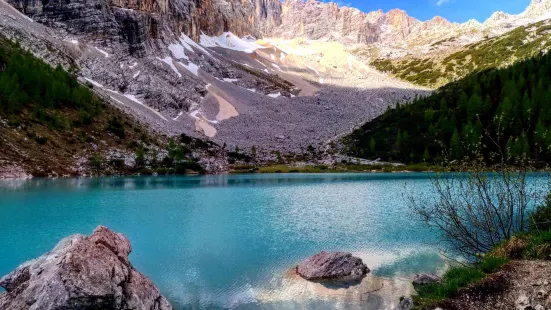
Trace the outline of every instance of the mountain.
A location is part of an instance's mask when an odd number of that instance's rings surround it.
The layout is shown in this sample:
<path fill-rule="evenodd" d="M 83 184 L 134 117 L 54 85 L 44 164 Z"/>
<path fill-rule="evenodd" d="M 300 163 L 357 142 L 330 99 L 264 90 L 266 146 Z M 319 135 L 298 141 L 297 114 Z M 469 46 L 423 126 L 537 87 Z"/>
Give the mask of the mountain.
<path fill-rule="evenodd" d="M 343 140 L 350 156 L 415 163 L 423 162 L 441 164 L 466 159 L 483 159 L 486 164 L 493 164 L 503 162 L 514 164 L 524 160 L 531 160 L 545 167 L 551 162 L 551 78 L 551 54 L 547 53 L 515 64 L 505 69 L 493 69 L 479 72 L 445 86 L 430 96 L 418 99 L 407 105 L 400 105 L 361 127 Z"/>
<path fill-rule="evenodd" d="M 152 131 L 146 126 L 92 93 L 90 89 L 80 84 L 59 66 L 55 69 L 24 51 L 17 45 L 0 36 L 0 120 L 0 141 L 2 148 L 0 155 L 0 178 L 9 177 L 47 176 L 51 177 L 108 174 L 186 172 L 219 172 L 227 166 L 225 152 L 218 148 L 183 136 L 169 142 L 166 138 Z"/>
<path fill-rule="evenodd" d="M 459 49 L 452 49 L 447 52 L 433 52 L 422 55 L 411 56 L 395 59 L 387 59 L 381 58 L 374 60 L 371 64 L 381 71 L 390 73 L 401 79 L 420 85 L 431 86 L 441 86 L 458 79 L 464 77 L 473 72 L 493 68 L 503 68 L 522 60 L 548 51 L 551 47 L 551 20 L 546 20 L 525 26 L 520 26 L 509 32 L 471 44 Z M 434 43 L 436 45 L 446 45 L 448 41 Z"/>
<path fill-rule="evenodd" d="M 184 134 L 247 151 L 254 148 L 269 157 L 273 150 L 298 153 L 310 146 L 319 147 L 329 140 L 376 116 L 392 103 L 413 97 L 427 90 L 388 77 L 359 62 L 342 50 L 335 51 L 341 55 L 321 66 L 313 56 L 285 52 L 267 41 L 254 41 L 255 37 L 279 22 L 280 1 L 222 1 L 116 2 L 105 0 L 81 0 L 44 2 L 31 0 L 9 0 L 16 10 L 1 2 L 0 26 L 3 32 L 37 56 L 55 66 L 59 64 L 77 75 L 82 83 L 88 84 L 93 90 L 162 133 L 170 135 Z M 372 104 L 365 104 L 365 98 L 372 98 Z M 363 84 L 367 86 L 356 91 L 356 87 Z"/>
<path fill-rule="evenodd" d="M 364 13 L 356 9 L 310 0 L 144 0 L 136 1 L 114 0 L 9 0 L 0 2 L 0 35 L 18 43 L 25 49 L 54 67 L 60 66 L 97 95 L 144 124 L 161 136 L 201 139 L 225 149 L 257 154 L 263 160 L 278 160 L 280 153 L 298 156 L 313 149 L 320 149 L 380 115 L 396 103 L 427 95 L 432 90 L 412 83 L 434 86 L 432 69 L 447 70 L 428 62 L 436 54 L 444 56 L 471 49 L 485 52 L 481 44 L 493 45 L 504 34 L 545 18 L 551 1 L 533 1 L 525 12 L 516 16 L 497 13 L 483 24 L 473 20 L 463 24 L 452 23 L 439 16 L 423 23 L 399 9 Z M 469 65 L 467 54 L 450 68 L 456 73 L 434 81 L 456 78 L 479 67 Z M 420 78 L 412 78 L 393 68 L 408 57 L 419 57 L 407 63 L 419 69 Z M 542 35 L 532 42 L 543 42 L 547 37 Z M 396 77 L 380 71 L 392 71 Z M 535 32 L 548 33 L 539 27 Z M 517 61 L 513 57 L 502 62 Z M 375 63 L 379 71 L 368 65 Z"/>
<path fill-rule="evenodd" d="M 465 23 L 453 23 L 441 17 L 437 17 L 423 22 L 412 17 L 402 10 L 396 9 L 385 13 L 381 10 L 365 13 L 354 8 L 340 7 L 334 3 L 326 3 L 313 0 L 306 1 L 298 0 L 284 0 L 283 4 L 281 25 L 266 35 L 287 39 L 301 37 L 311 40 L 322 40 L 337 41 L 346 45 L 355 45 L 359 49 L 363 45 L 376 45 L 376 51 L 368 54 L 369 58 L 376 57 L 385 59 L 424 54 L 435 49 L 434 43 L 445 40 L 448 44 L 444 46 L 436 46 L 437 50 L 447 50 L 451 47 L 461 47 L 489 37 L 497 36 L 521 26 L 551 18 L 551 0 L 533 0 L 524 12 L 518 15 L 512 15 L 501 12 L 496 12 L 482 24 L 475 20 L 470 20 Z"/>

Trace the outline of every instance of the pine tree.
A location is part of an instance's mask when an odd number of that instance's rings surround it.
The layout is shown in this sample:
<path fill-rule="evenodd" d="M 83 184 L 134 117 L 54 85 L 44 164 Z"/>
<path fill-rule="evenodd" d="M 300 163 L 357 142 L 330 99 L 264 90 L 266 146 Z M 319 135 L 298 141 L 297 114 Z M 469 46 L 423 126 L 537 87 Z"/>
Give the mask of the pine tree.
<path fill-rule="evenodd" d="M 456 128 L 453 134 L 451 140 L 450 145 L 453 158 L 457 159 L 461 159 L 463 156 L 463 149 L 461 144 L 461 140 L 458 132 Z"/>

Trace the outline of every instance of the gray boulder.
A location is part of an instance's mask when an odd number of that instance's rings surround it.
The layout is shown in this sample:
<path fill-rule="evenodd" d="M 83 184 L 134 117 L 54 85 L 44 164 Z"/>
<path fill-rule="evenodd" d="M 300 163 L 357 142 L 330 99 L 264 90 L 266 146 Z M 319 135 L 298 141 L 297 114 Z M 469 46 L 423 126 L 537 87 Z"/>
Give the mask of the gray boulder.
<path fill-rule="evenodd" d="M 129 240 L 121 234 L 115 233 L 103 226 L 98 226 L 90 236 L 76 235 L 65 238 L 59 242 L 53 250 L 34 260 L 29 261 L 18 267 L 11 273 L 0 279 L 0 286 L 6 289 L 6 293 L 0 294 L 0 309 L 20 310 L 35 309 L 86 309 L 125 310 L 129 309 L 166 310 L 173 309 L 166 299 L 162 296 L 151 280 L 134 269 L 128 258 L 131 248 Z"/>
<path fill-rule="evenodd" d="M 440 283 L 441 282 L 441 278 L 439 276 L 432 274 L 428 274 L 422 273 L 424 274 L 420 274 L 416 275 L 413 281 L 413 284 L 416 285 L 425 285 L 429 284 Z"/>
<path fill-rule="evenodd" d="M 313 281 L 326 280 L 360 280 L 370 271 L 360 258 L 354 257 L 351 253 L 343 252 L 328 252 L 322 251 L 299 264 L 297 268 L 297 272 L 299 275 L 307 280 Z"/>

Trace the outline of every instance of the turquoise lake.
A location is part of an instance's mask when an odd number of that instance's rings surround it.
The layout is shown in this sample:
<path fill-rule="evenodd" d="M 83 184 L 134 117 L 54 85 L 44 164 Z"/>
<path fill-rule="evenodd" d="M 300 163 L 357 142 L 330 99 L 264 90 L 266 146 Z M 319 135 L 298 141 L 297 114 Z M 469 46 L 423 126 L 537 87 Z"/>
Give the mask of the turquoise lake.
<path fill-rule="evenodd" d="M 418 272 L 441 272 L 445 265 L 438 251 L 438 234 L 425 227 L 409 210 L 406 198 L 430 195 L 431 185 L 427 174 L 421 173 L 388 174 L 277 174 L 217 176 L 93 178 L 48 180 L 44 179 L 0 181 L 0 225 L 2 232 L 0 239 L 0 276 L 8 273 L 22 263 L 51 250 L 60 239 L 75 233 L 90 234 L 97 225 L 104 225 L 127 236 L 134 247 L 130 259 L 138 270 L 151 278 L 176 309 L 333 309 L 382 309 L 391 307 L 408 290 L 410 278 Z M 336 294 L 289 275 L 293 265 L 322 250 L 349 251 L 363 259 L 377 278 L 384 279 L 386 290 L 364 297 Z"/>

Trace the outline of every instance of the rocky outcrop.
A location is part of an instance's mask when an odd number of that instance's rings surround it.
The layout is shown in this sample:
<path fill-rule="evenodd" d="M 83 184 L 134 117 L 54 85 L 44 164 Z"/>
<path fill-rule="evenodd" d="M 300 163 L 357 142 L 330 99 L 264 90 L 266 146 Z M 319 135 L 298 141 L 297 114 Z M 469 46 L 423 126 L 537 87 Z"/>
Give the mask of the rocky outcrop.
<path fill-rule="evenodd" d="M 322 251 L 299 264 L 297 268 L 297 272 L 299 275 L 307 280 L 313 281 L 332 280 L 340 281 L 341 280 L 350 281 L 362 279 L 370 271 L 360 258 L 354 257 L 351 253 L 343 252 L 328 252 Z"/>
<path fill-rule="evenodd" d="M 31 309 L 95 309 L 116 310 L 129 309 L 168 310 L 173 308 L 160 293 L 151 280 L 140 273 L 134 268 L 128 259 L 131 249 L 130 241 L 121 234 L 115 233 L 103 226 L 98 226 L 90 236 L 74 235 L 61 240 L 53 250 L 34 260 L 25 263 L 9 274 L 0 279 L 0 286 L 6 289 L 6 293 L 0 295 L 0 309 L 20 310 Z"/>
<path fill-rule="evenodd" d="M 423 285 L 439 283 L 441 282 L 441 278 L 439 276 L 432 274 L 427 274 L 423 273 L 425 274 L 419 274 L 414 277 L 413 284 L 416 285 Z"/>

